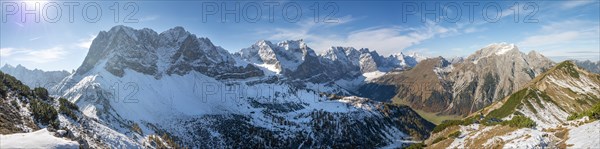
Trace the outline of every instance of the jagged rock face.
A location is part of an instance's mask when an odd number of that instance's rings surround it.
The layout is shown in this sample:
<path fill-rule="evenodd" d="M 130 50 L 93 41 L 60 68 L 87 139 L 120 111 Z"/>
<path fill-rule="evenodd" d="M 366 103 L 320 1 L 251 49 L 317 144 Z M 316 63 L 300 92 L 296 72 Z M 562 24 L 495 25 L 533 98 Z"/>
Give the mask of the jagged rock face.
<path fill-rule="evenodd" d="M 512 44 L 501 43 L 499 44 L 493 44 L 478 51 L 474 54 L 468 57 L 466 61 L 455 66 L 454 70 L 445 77 L 453 82 L 453 98 L 457 101 L 452 104 L 453 106 L 445 110 L 445 113 L 461 115 L 469 114 L 478 110 L 522 88 L 526 83 L 530 81 L 536 76 L 547 70 L 552 66 L 553 62 L 547 58 L 535 52 L 531 52 L 527 55 L 521 53 L 517 47 Z"/>
<path fill-rule="evenodd" d="M 36 69 L 30 70 L 20 65 L 18 65 L 15 67 L 7 64 L 0 69 L 1 71 L 23 81 L 23 85 L 24 84 L 31 87 L 38 87 L 51 88 L 55 86 L 66 77 L 70 75 L 70 73 L 66 71 L 45 71 Z"/>
<path fill-rule="evenodd" d="M 382 77 L 373 82 L 361 87 L 361 92 L 363 96 L 376 98 L 381 94 L 377 92 L 369 90 L 368 88 L 376 88 L 380 89 L 386 86 L 392 85 L 396 87 L 396 93 L 392 98 L 388 98 L 388 100 L 393 99 L 393 101 L 410 105 L 412 108 L 419 109 L 429 112 L 432 112 L 447 108 L 451 102 L 451 93 L 447 91 L 451 89 L 449 82 L 441 79 L 439 79 L 439 74 L 433 70 L 450 67 L 450 63 L 441 57 L 423 60 L 412 69 L 396 74 L 390 74 Z M 377 100 L 385 100 L 383 96 Z"/>
<path fill-rule="evenodd" d="M 262 71 L 253 67 L 245 67 L 235 66 L 235 61 L 231 55 L 225 50 L 220 47 L 213 45 L 209 39 L 205 38 L 198 38 L 194 35 L 186 31 L 181 27 L 174 28 L 159 34 L 149 29 L 136 30 L 125 26 L 115 26 L 109 32 L 101 31 L 92 43 L 89 52 L 82 65 L 77 71 L 78 76 L 84 74 L 96 66 L 105 62 L 104 68 L 116 76 L 122 77 L 127 69 L 160 78 L 164 75 L 183 75 L 193 71 L 197 71 L 210 76 L 222 75 L 226 76 L 231 73 L 237 73 L 236 78 L 245 78 L 259 76 L 263 75 Z M 217 67 L 221 69 L 209 69 Z"/>
<path fill-rule="evenodd" d="M 158 58 L 156 54 L 155 46 L 157 45 L 158 34 L 152 30 L 146 29 L 140 31 L 136 31 L 130 28 L 118 26 L 113 28 L 108 32 L 100 32 L 94 40 L 86 57 L 81 67 L 77 71 L 76 73 L 81 74 L 85 73 L 98 64 L 100 60 L 106 59 L 108 64 L 106 65 L 105 69 L 118 76 L 123 76 L 123 68 L 129 68 L 146 74 L 155 75 L 157 72 L 156 62 Z"/>
<path fill-rule="evenodd" d="M 57 88 L 64 97 L 77 104 L 81 109 L 84 119 L 79 122 L 61 120 L 65 127 L 76 132 L 84 140 L 88 140 L 90 147 L 135 148 L 154 148 L 149 136 L 167 134 L 178 144 L 193 148 L 242 148 L 247 147 L 270 148 L 300 147 L 321 148 L 334 146 L 349 147 L 361 146 L 370 147 L 383 147 L 387 146 L 406 147 L 404 140 L 421 140 L 426 138 L 434 125 L 422 118 L 408 107 L 378 102 L 358 97 L 323 96 L 329 94 L 349 93 L 345 89 L 335 86 L 333 80 L 341 78 L 356 79 L 365 70 L 379 69 L 382 59 L 376 53 L 366 50 L 347 50 L 347 61 L 333 61 L 319 56 L 301 40 L 295 41 L 285 41 L 275 44 L 261 40 L 251 47 L 243 50 L 233 56 L 205 38 L 198 38 L 179 27 L 157 34 L 151 31 L 137 30 L 118 25 L 95 40 L 85 61 L 76 74 L 70 76 Z M 115 83 L 129 82 L 122 91 L 135 91 L 129 96 L 113 92 Z M 112 136 L 98 138 L 92 136 Z M 143 61 L 135 65 L 134 61 Z M 138 126 L 138 131 L 131 130 Z M 363 55 L 371 56 L 365 59 Z"/>
<path fill-rule="evenodd" d="M 264 64 L 273 65 L 276 69 L 277 72 L 291 71 L 295 71 L 302 62 L 306 61 L 307 57 L 315 57 L 316 55 L 313 50 L 308 47 L 302 40 L 295 40 L 297 41 L 290 40 L 281 42 L 276 45 L 273 44 L 269 41 L 261 40 L 256 43 L 250 47 L 242 49 L 240 52 L 236 53 L 236 55 L 243 59 L 252 63 L 259 64 Z"/>
<path fill-rule="evenodd" d="M 492 44 L 467 57 L 464 61 L 452 64 L 442 58 L 431 60 L 431 62 L 435 62 L 444 61 L 436 65 L 428 64 L 423 61 L 411 70 L 395 74 L 389 74 L 377 80 L 375 84 L 395 85 L 398 89 L 396 97 L 402 103 L 408 103 L 414 108 L 434 113 L 440 113 L 450 115 L 467 115 L 480 109 L 518 90 L 535 77 L 548 69 L 553 65 L 552 61 L 537 53 L 531 52 L 527 55 L 520 52 L 516 46 L 511 44 L 502 43 L 498 44 Z M 423 82 L 426 82 L 425 89 L 417 87 L 423 86 Z"/>
<path fill-rule="evenodd" d="M 574 61 L 578 66 L 591 72 L 594 73 L 600 74 L 600 61 L 593 62 L 589 60 L 584 60 L 586 61 Z"/>
<path fill-rule="evenodd" d="M 336 67 L 356 69 L 352 67 L 358 67 L 361 73 L 365 73 L 377 71 L 388 72 L 394 70 L 403 70 L 409 67 L 413 67 L 421 60 L 420 56 L 416 55 L 405 55 L 401 53 L 393 55 L 386 57 L 380 55 L 375 51 L 371 51 L 365 48 L 357 50 L 351 47 L 331 47 L 322 56 L 325 61 L 331 61 L 337 64 Z"/>
<path fill-rule="evenodd" d="M 464 57 L 453 57 L 448 60 L 448 61 L 453 64 L 460 63 L 464 62 Z"/>
<path fill-rule="evenodd" d="M 285 41 L 275 44 L 262 40 L 248 48 L 245 48 L 235 54 L 239 58 L 262 67 L 266 67 L 273 72 L 281 74 L 292 79 L 297 79 L 304 80 L 315 83 L 321 83 L 344 79 L 350 80 L 358 78 L 361 74 L 378 71 L 387 72 L 397 70 L 402 70 L 415 65 L 423 58 L 415 54 L 411 55 L 398 54 L 387 57 L 383 57 L 376 52 L 365 48 L 357 50 L 351 47 L 332 47 L 324 52 L 322 55 L 318 55 L 301 40 L 293 41 Z"/>

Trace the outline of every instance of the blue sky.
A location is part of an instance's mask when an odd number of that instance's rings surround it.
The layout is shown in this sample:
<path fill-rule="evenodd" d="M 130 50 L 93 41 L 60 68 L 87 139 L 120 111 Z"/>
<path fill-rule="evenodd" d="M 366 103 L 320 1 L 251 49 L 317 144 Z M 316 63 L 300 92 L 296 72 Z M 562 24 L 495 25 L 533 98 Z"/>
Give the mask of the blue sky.
<path fill-rule="evenodd" d="M 466 56 L 491 43 L 503 42 L 514 43 L 524 52 L 536 50 L 556 61 L 568 59 L 593 60 L 600 60 L 600 1 L 505 1 L 501 2 L 485 1 L 436 1 L 418 2 L 368 1 L 354 0 L 350 1 L 236 1 L 219 2 L 213 1 L 120 1 L 104 2 L 86 1 L 82 2 L 68 1 L 1 1 L 0 44 L 0 64 L 20 64 L 32 68 L 47 70 L 73 70 L 80 66 L 87 53 L 91 41 L 99 31 L 107 30 L 116 25 L 124 25 L 139 29 L 148 28 L 161 32 L 179 25 L 200 37 L 208 37 L 215 44 L 223 47 L 231 52 L 235 52 L 263 39 L 274 41 L 304 39 L 308 45 L 319 53 L 331 46 L 351 46 L 357 48 L 369 48 L 385 55 L 402 52 L 415 52 L 427 56 Z M 23 11 L 23 3 L 28 10 L 34 9 L 36 3 L 40 3 L 38 11 Z M 115 2 L 119 5 L 117 22 L 115 22 Z M 100 8 L 102 15 L 96 19 L 96 8 Z M 223 17 L 221 12 L 233 12 Z M 40 17 L 40 21 L 36 22 L 34 14 Z M 270 8 L 274 8 L 273 15 L 270 15 Z M 234 15 L 239 15 L 239 21 L 235 20 Z M 125 20 L 129 14 L 131 20 Z"/>

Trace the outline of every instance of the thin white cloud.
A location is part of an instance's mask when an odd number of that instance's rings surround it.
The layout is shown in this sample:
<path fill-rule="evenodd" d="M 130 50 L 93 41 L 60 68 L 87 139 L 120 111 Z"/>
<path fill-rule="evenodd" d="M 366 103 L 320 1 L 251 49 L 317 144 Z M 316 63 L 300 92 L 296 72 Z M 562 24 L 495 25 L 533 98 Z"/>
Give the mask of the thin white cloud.
<path fill-rule="evenodd" d="M 149 16 L 145 16 L 139 19 L 139 21 L 144 22 L 153 21 L 159 19 L 159 16 L 157 15 L 151 15 Z"/>
<path fill-rule="evenodd" d="M 572 51 L 598 51 L 600 48 L 600 27 L 599 22 L 578 20 L 566 20 L 559 22 L 554 22 L 543 26 L 538 30 L 536 34 L 525 37 L 522 41 L 518 43 L 523 49 L 536 50 L 549 57 L 561 58 L 558 60 L 562 60 L 568 58 L 585 60 L 583 59 L 589 59 L 593 60 L 598 58 L 598 55 L 588 53 L 574 52 Z"/>
<path fill-rule="evenodd" d="M 527 46 L 540 46 L 556 44 L 562 44 L 570 42 L 572 40 L 577 39 L 580 35 L 581 37 L 581 33 L 576 31 L 566 31 L 568 32 L 554 33 L 555 34 L 538 35 L 532 36 L 525 38 L 525 40 L 520 43 L 520 45 Z"/>
<path fill-rule="evenodd" d="M 470 33 L 473 33 L 478 32 L 485 31 L 485 28 L 478 28 L 474 27 L 471 27 L 464 29 L 464 33 L 468 33 L 466 34 Z"/>
<path fill-rule="evenodd" d="M 464 26 L 449 28 L 451 27 L 444 27 L 432 21 L 427 21 L 424 26 L 417 27 L 390 26 L 366 28 L 352 31 L 344 35 L 338 34 L 325 34 L 321 32 L 313 32 L 316 30 L 339 25 L 351 22 L 356 19 L 350 17 L 343 17 L 338 24 L 331 24 L 315 23 L 311 20 L 302 22 L 297 28 L 276 28 L 272 34 L 267 38 L 273 40 L 279 40 L 302 39 L 309 42 L 309 46 L 319 53 L 321 53 L 332 46 L 348 46 L 358 48 L 369 48 L 385 55 L 397 53 L 404 49 L 414 45 L 419 44 L 423 41 L 429 39 L 436 37 L 444 38 L 445 37 L 454 36 L 466 32 L 459 30 Z"/>
<path fill-rule="evenodd" d="M 396 53 L 411 46 L 419 44 L 423 41 L 432 38 L 436 36 L 443 36 L 455 33 L 457 32 L 456 29 L 447 28 L 439 26 L 430 22 L 424 26 L 420 28 L 405 28 L 398 26 L 379 28 L 372 28 L 353 32 L 349 34 L 343 44 L 354 47 L 364 47 L 376 50 L 380 53 L 386 55 Z"/>
<path fill-rule="evenodd" d="M 14 54 L 14 50 L 16 49 L 12 48 L 0 48 L 0 57 L 6 57 L 10 56 Z"/>
<path fill-rule="evenodd" d="M 597 43 L 600 37 L 600 27 L 598 23 L 594 22 L 578 20 L 566 20 L 564 21 L 551 23 L 546 25 L 542 26 L 538 32 L 540 33 L 525 38 L 524 40 L 519 43 L 523 46 L 536 47 L 563 44 L 567 44 L 575 42 L 595 42 Z"/>
<path fill-rule="evenodd" d="M 20 27 L 24 27 L 24 24 L 19 23 L 17 22 L 13 22 Z"/>
<path fill-rule="evenodd" d="M 29 41 L 34 41 L 40 39 L 42 37 L 33 37 L 35 38 L 30 38 Z"/>
<path fill-rule="evenodd" d="M 564 9 L 570 9 L 575 8 L 577 7 L 586 5 L 592 3 L 597 2 L 598 1 L 590 0 L 569 0 L 571 1 L 566 1 L 562 3 L 561 8 Z"/>
<path fill-rule="evenodd" d="M 0 55 L 4 59 L 8 59 L 21 62 L 25 62 L 38 63 L 38 64 L 52 62 L 63 59 L 66 54 L 68 53 L 65 49 L 60 46 L 56 46 L 58 47 L 54 47 L 47 49 L 41 49 L 37 50 L 29 49 L 7 48 L 1 48 L 0 51 Z"/>
<path fill-rule="evenodd" d="M 77 46 L 81 48 L 89 49 L 93 41 L 96 37 L 96 35 L 90 35 L 89 38 L 79 40 L 79 43 L 77 43 Z"/>

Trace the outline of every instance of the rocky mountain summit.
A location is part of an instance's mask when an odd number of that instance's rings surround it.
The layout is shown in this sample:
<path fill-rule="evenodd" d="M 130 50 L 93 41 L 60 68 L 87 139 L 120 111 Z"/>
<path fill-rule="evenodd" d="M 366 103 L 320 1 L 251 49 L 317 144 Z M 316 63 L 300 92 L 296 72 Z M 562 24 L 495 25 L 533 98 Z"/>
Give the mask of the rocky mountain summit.
<path fill-rule="evenodd" d="M 340 80 L 354 80 L 362 82 L 364 78 L 359 65 L 347 63 L 348 68 L 340 69 L 334 65 L 334 61 L 316 53 L 301 40 L 285 41 L 275 44 L 268 41 L 261 41 L 234 54 L 230 54 L 222 48 L 214 45 L 207 38 L 197 37 L 178 26 L 159 34 L 149 29 L 138 30 L 123 26 L 117 26 L 107 31 L 102 31 L 93 42 L 86 58 L 79 69 L 59 84 L 55 89 L 61 96 L 81 107 L 82 117 L 76 121 L 60 119 L 61 126 L 78 133 L 77 137 L 91 147 L 140 148 L 182 147 L 200 148 L 229 147 L 234 148 L 247 147 L 270 148 L 293 147 L 319 147 L 340 146 L 401 147 L 409 145 L 405 141 L 425 139 L 434 126 L 407 106 L 378 102 L 352 95 L 351 91 L 344 89 Z M 374 69 L 393 66 L 388 61 L 386 65 L 375 65 Z M 346 58 L 350 62 L 362 63 L 360 59 Z M 107 136 L 98 139 L 90 136 Z M 377 54 L 368 51 L 362 54 Z M 374 59 L 370 64 L 377 64 Z"/>
<path fill-rule="evenodd" d="M 94 40 L 88 54 L 81 67 L 76 71 L 76 75 L 81 75 L 85 74 L 100 63 L 106 63 L 104 69 L 117 76 L 124 76 L 124 69 L 130 69 L 145 74 L 154 76 L 160 78 L 165 75 L 170 75 L 174 74 L 183 75 L 193 71 L 202 72 L 210 76 L 216 77 L 227 76 L 239 78 L 245 78 L 264 75 L 260 70 L 250 65 L 242 66 L 236 66 L 236 63 L 231 54 L 222 48 L 214 45 L 208 38 L 199 38 L 180 27 L 176 27 L 159 34 L 152 30 L 147 28 L 139 30 L 124 26 L 116 26 L 107 32 L 105 31 L 100 32 Z"/>
<path fill-rule="evenodd" d="M 265 68 L 265 70 L 276 74 L 280 74 L 288 78 L 305 80 L 309 82 L 320 83 L 324 83 L 339 80 L 353 80 L 361 76 L 366 73 L 377 72 L 386 72 L 403 70 L 414 66 L 424 58 L 415 54 L 409 55 L 397 54 L 386 57 L 380 55 L 375 51 L 371 51 L 365 48 L 358 50 L 352 47 L 332 47 L 326 50 L 324 54 L 317 55 L 303 40 L 289 40 L 274 44 L 270 41 L 262 40 L 256 43 L 249 48 L 245 48 L 234 54 L 241 59 L 257 66 Z"/>
<path fill-rule="evenodd" d="M 399 73 L 388 74 L 362 87 L 365 96 L 371 97 L 369 88 L 375 89 L 379 86 L 393 86 L 396 91 L 396 95 L 383 97 L 395 102 L 407 104 L 416 109 L 422 110 L 426 112 L 444 115 L 459 115 L 466 116 L 485 107 L 493 102 L 503 98 L 518 90 L 538 75 L 544 72 L 554 65 L 552 61 L 540 54 L 534 51 L 527 54 L 520 52 L 517 46 L 513 44 L 502 43 L 492 44 L 477 51 L 463 60 L 452 64 L 442 57 L 423 61 L 410 70 Z"/>

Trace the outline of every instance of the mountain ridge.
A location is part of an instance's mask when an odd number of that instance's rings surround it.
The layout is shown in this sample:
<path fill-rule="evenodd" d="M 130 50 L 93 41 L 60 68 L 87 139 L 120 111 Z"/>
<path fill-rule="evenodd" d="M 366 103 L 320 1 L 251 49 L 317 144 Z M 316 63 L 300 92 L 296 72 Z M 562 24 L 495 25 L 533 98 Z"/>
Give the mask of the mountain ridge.
<path fill-rule="evenodd" d="M 27 86 L 36 87 L 52 88 L 62 81 L 63 79 L 72 74 L 69 72 L 64 70 L 60 71 L 47 71 L 36 69 L 31 70 L 21 65 L 13 66 L 6 63 L 0 70 L 5 73 L 15 77 L 20 80 L 23 80 L 23 83 L 27 85 Z"/>
<path fill-rule="evenodd" d="M 408 104 L 413 108 L 437 115 L 460 115 L 465 116 L 470 114 L 515 91 L 530 80 L 550 68 L 554 63 L 549 59 L 535 52 L 531 52 L 527 54 L 520 52 L 517 46 L 513 44 L 501 43 L 495 43 L 481 49 L 472 54 L 463 60 L 455 60 L 455 63 L 451 63 L 442 57 L 431 60 L 429 65 L 417 65 L 412 69 L 398 73 L 391 73 L 377 79 L 371 83 L 364 86 L 361 88 L 371 88 L 376 89 L 376 86 L 395 86 L 397 95 L 387 96 L 393 102 Z M 367 89 L 363 93 L 366 97 L 370 97 L 371 91 Z M 411 79 L 400 79 L 402 78 L 413 78 Z M 441 62 L 442 65 L 436 65 Z"/>
<path fill-rule="evenodd" d="M 587 111 L 600 106 L 600 75 L 590 72 L 578 67 L 573 61 L 563 61 L 532 80 L 518 91 L 459 121 L 448 122 L 432 133 L 432 137 L 426 141 L 431 148 L 455 148 L 485 148 L 495 146 L 505 146 L 520 148 L 542 147 L 557 148 L 563 148 L 571 146 L 577 146 L 582 148 L 591 147 L 600 141 L 589 140 L 587 144 L 582 144 L 578 139 L 595 137 L 594 131 L 600 131 L 597 118 L 587 117 L 572 119 L 570 115 Z M 448 138 L 442 141 L 432 141 L 450 133 L 458 133 L 461 137 Z M 500 138 L 513 138 L 506 141 L 494 141 Z M 472 143 L 474 142 L 488 142 L 486 143 Z"/>
<path fill-rule="evenodd" d="M 324 59 L 315 54 L 313 50 L 300 40 L 280 42 L 276 45 L 266 41 L 259 41 L 249 49 L 243 50 L 254 54 L 232 54 L 213 44 L 206 38 L 199 38 L 179 27 L 174 28 L 159 34 L 147 29 L 138 30 L 118 25 L 107 32 L 101 32 L 93 42 L 84 62 L 77 72 L 66 78 L 56 89 L 65 98 L 79 106 L 84 117 L 93 121 L 84 124 L 61 120 L 64 126 L 72 130 L 84 130 L 82 139 L 87 140 L 92 147 L 107 146 L 119 148 L 135 148 L 148 147 L 153 138 L 164 133 L 176 143 L 194 148 L 227 147 L 277 147 L 296 146 L 323 147 L 336 145 L 349 147 L 358 145 L 383 147 L 389 145 L 400 147 L 409 145 L 404 140 L 424 140 L 434 125 L 423 119 L 408 107 L 372 101 L 364 98 L 352 96 L 333 79 L 362 81 L 364 77 L 359 74 L 336 76 L 350 71 L 341 69 L 338 73 L 324 70 L 336 66 L 323 63 Z M 257 63 L 273 64 L 282 69 L 281 73 L 274 73 Z M 260 57 L 247 61 L 241 59 L 246 55 L 260 56 L 261 52 L 271 57 Z M 94 135 L 111 136 L 99 140 L 85 137 Z M 212 140 L 208 142 L 198 142 L 198 140 Z M 348 138 L 330 136 L 353 136 Z M 334 96 L 327 96 L 323 94 L 338 94 Z M 238 140 L 248 140 L 242 144 Z"/>

